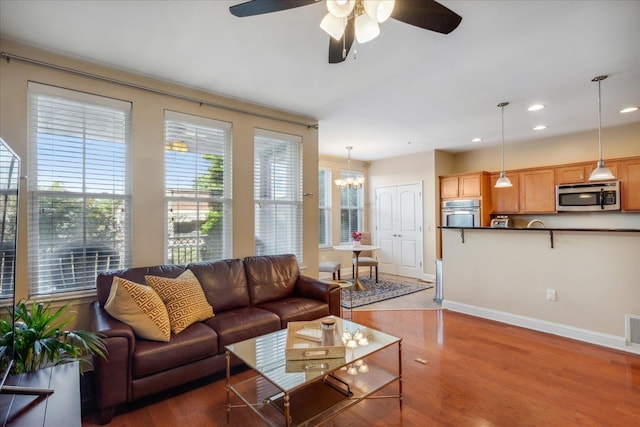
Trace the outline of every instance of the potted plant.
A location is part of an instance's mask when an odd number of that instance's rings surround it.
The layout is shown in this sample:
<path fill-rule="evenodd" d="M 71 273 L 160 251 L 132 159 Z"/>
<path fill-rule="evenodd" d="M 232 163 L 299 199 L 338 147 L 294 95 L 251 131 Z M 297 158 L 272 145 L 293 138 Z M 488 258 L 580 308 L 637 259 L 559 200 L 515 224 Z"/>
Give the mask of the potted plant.
<path fill-rule="evenodd" d="M 74 315 L 65 317 L 69 304 L 64 305 L 56 310 L 52 309 L 51 304 L 33 303 L 29 309 L 23 301 L 17 303 L 13 314 L 9 308 L 9 315 L 14 317 L 15 323 L 11 321 L 12 317 L 0 319 L 0 345 L 7 345 L 6 358 L 13 358 L 12 374 L 32 372 L 45 367 L 76 361 L 85 357 L 96 355 L 106 359 L 106 348 L 104 339 L 98 334 L 90 331 L 80 330 L 63 330 L 74 319 Z M 4 367 L 10 359 L 1 361 Z"/>

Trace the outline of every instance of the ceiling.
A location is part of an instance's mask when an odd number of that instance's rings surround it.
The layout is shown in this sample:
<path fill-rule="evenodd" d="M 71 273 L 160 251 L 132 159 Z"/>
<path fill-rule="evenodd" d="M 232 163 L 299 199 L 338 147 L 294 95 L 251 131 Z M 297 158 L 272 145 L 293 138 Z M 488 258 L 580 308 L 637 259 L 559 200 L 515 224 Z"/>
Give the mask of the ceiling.
<path fill-rule="evenodd" d="M 640 121 L 640 112 L 619 114 L 621 107 L 640 105 L 640 1 L 446 1 L 440 2 L 463 17 L 460 27 L 448 35 L 431 32 L 392 19 L 382 24 L 379 38 L 357 47 L 358 55 L 338 64 L 327 64 L 329 37 L 318 26 L 327 9 L 323 3 L 315 4 L 286 11 L 245 18 L 232 17 L 227 8 L 242 1 L 16 1 L 0 0 L 0 36 L 125 70 L 308 116 L 319 121 L 319 153 L 345 157 L 345 146 L 353 145 L 353 159 L 372 160 L 436 149 L 460 151 L 501 143 L 500 101 L 510 101 L 504 112 L 506 144 L 598 128 L 597 85 L 590 80 L 601 73 L 610 75 L 602 84 L 602 126 L 606 127 Z M 526 111 L 532 103 L 543 103 L 547 108 L 534 113 Z M 539 132 L 531 128 L 542 123 L 549 127 Z M 485 139 L 480 145 L 471 143 L 473 137 Z"/>

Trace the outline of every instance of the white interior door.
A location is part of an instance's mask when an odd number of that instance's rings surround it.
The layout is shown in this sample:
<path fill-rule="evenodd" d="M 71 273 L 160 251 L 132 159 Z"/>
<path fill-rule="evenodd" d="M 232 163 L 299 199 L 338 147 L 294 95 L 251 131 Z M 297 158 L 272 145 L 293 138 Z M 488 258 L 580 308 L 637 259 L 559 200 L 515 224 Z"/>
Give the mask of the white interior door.
<path fill-rule="evenodd" d="M 411 184 L 399 186 L 376 188 L 376 244 L 381 247 L 378 251 L 379 270 L 385 273 L 417 278 L 421 278 L 423 273 L 422 262 L 423 254 L 422 203 L 422 184 Z"/>

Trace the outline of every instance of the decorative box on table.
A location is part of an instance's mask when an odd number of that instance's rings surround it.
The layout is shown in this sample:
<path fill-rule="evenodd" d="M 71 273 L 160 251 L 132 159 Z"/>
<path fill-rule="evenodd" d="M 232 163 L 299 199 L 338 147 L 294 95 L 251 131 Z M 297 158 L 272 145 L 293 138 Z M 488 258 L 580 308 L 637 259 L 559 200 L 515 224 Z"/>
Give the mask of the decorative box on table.
<path fill-rule="evenodd" d="M 345 358 L 345 347 L 342 341 L 340 332 L 336 324 L 335 318 L 329 317 L 313 321 L 297 322 L 289 322 L 285 352 L 285 356 L 287 360 L 305 360 Z"/>

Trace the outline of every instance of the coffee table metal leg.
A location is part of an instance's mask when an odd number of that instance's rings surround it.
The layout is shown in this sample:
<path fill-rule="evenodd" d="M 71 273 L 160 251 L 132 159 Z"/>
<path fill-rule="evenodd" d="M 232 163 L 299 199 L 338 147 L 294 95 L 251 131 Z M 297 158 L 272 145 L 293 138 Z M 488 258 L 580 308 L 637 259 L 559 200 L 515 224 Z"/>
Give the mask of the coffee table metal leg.
<path fill-rule="evenodd" d="M 399 376 L 398 380 L 399 384 L 399 404 L 400 412 L 402 409 L 403 400 L 402 393 L 402 352 L 401 348 L 402 346 L 402 342 L 401 338 L 399 342 L 398 340 L 398 362 Z"/>
<path fill-rule="evenodd" d="M 230 413 L 231 409 L 230 396 L 230 353 L 227 349 L 227 351 L 225 351 L 226 365 L 226 392 L 227 414 L 227 424 L 231 423 L 230 422 Z"/>

